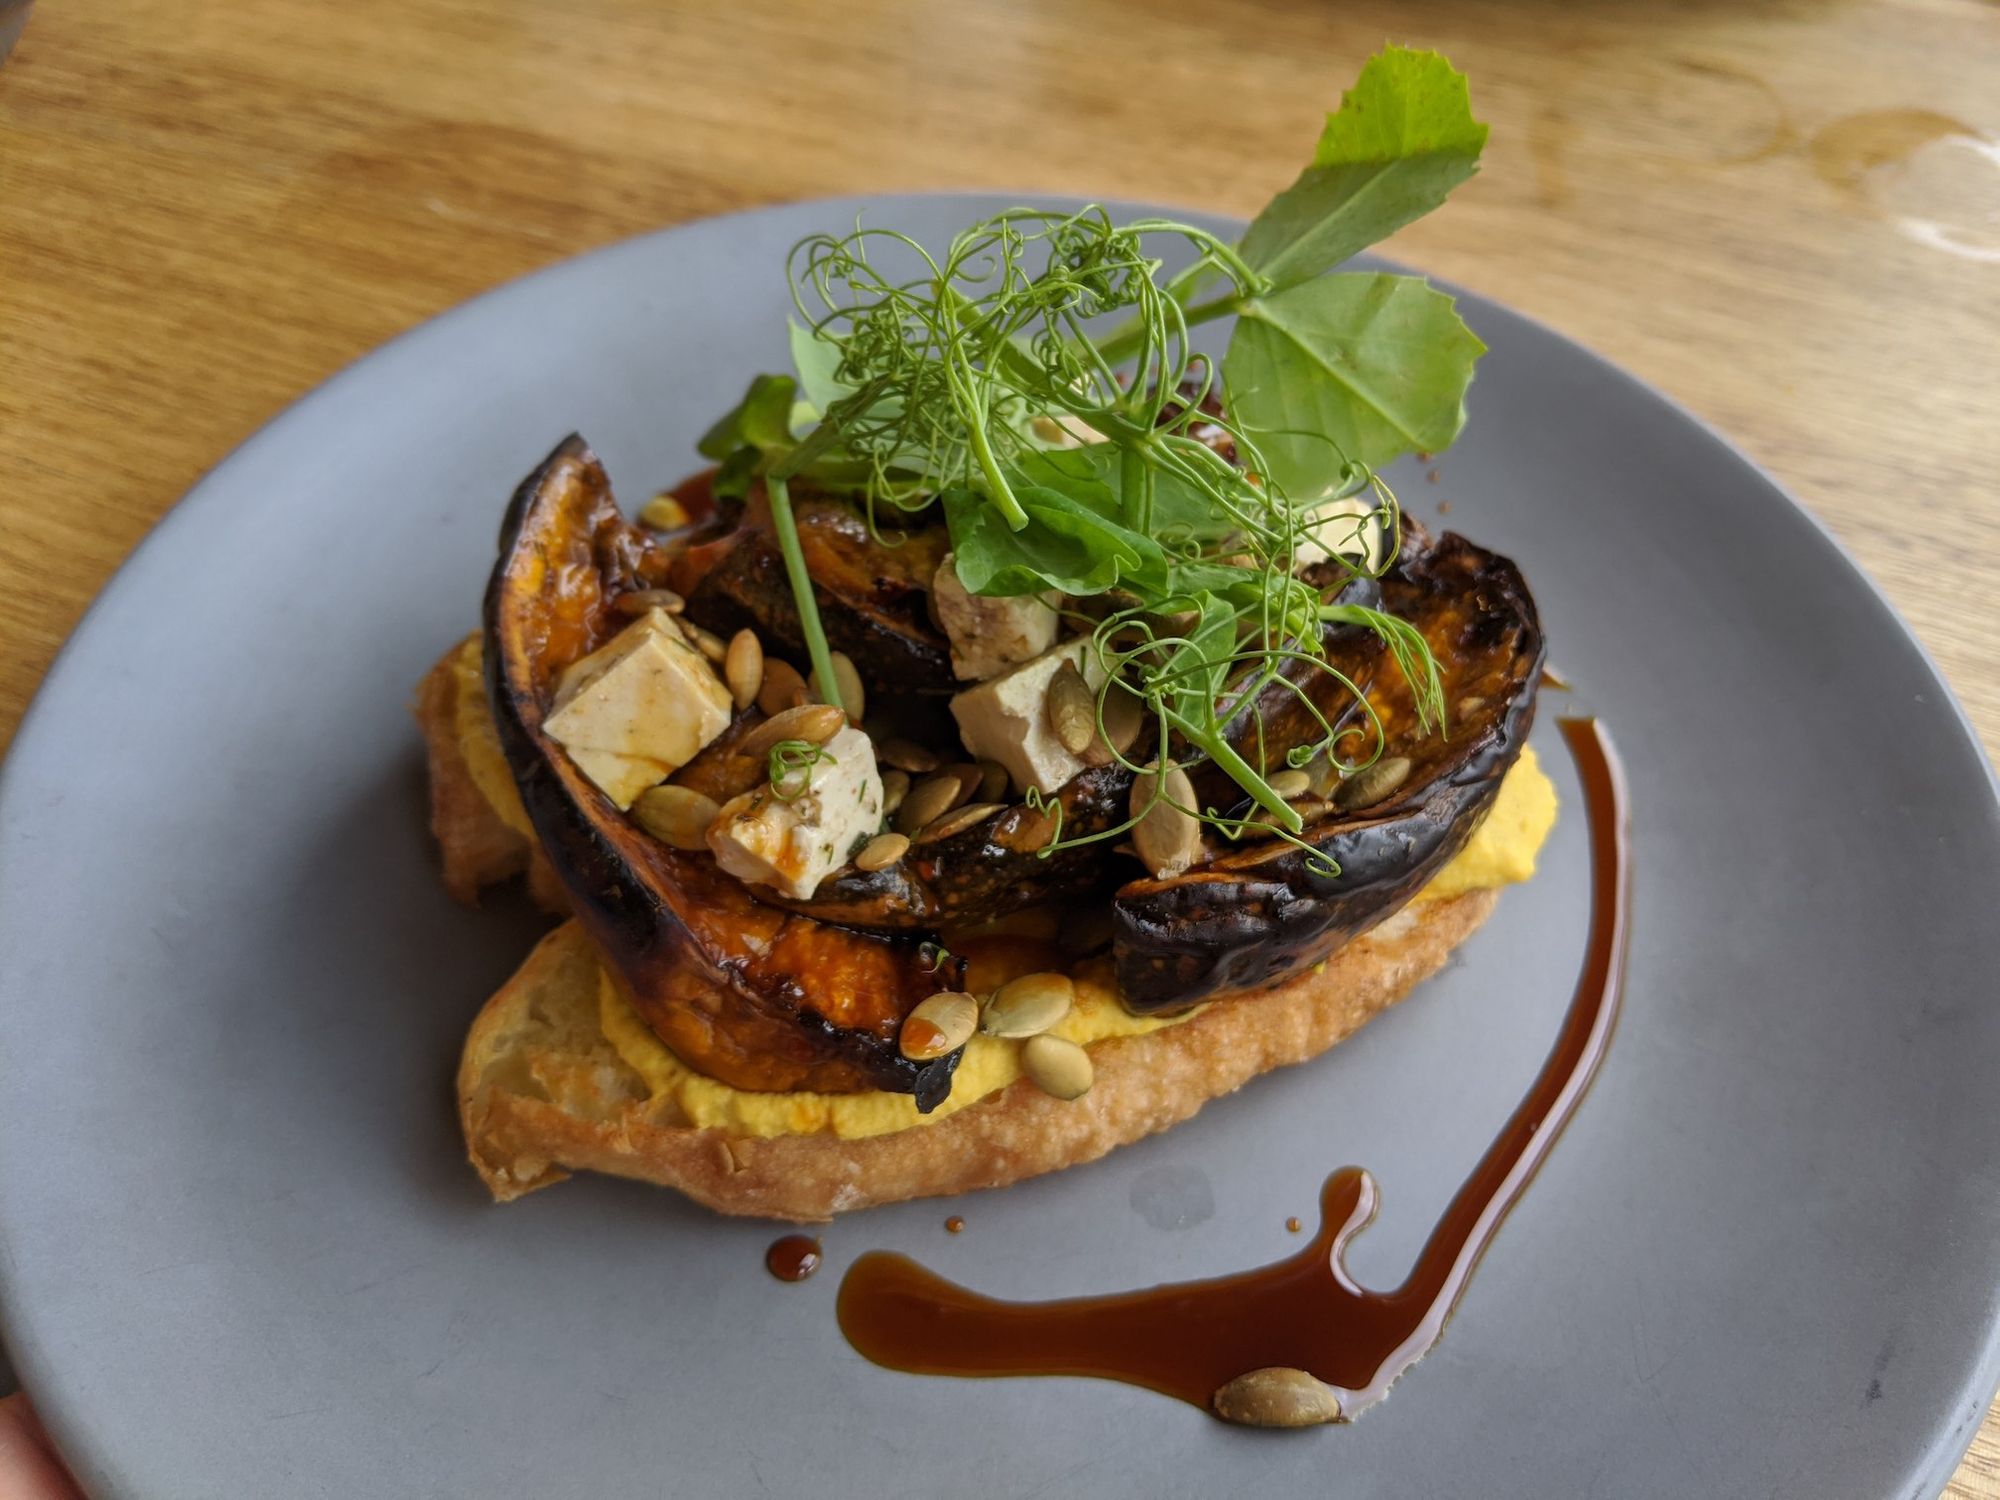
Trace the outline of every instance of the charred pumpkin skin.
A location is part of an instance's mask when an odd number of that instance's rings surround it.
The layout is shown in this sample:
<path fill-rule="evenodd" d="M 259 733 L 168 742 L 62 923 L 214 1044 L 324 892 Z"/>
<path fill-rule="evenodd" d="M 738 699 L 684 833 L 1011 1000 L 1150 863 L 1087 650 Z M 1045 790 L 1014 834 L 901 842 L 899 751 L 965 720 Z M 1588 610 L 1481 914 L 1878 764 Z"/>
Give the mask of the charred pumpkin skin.
<path fill-rule="evenodd" d="M 753 1090 L 892 1091 L 912 1093 L 923 1110 L 947 1096 L 957 1053 L 921 1066 L 901 1057 L 894 1040 L 904 1015 L 930 993 L 962 982 L 952 963 L 935 969 L 913 941 L 852 932 L 763 905 L 704 855 L 678 852 L 640 833 L 541 731 L 558 672 L 625 624 L 609 604 L 623 590 L 661 584 L 668 559 L 619 513 L 602 467 L 581 439 L 572 435 L 522 484 L 509 507 L 485 606 L 487 688 L 500 739 L 541 844 L 580 918 L 635 1007 L 689 1066 L 734 1087 Z"/>
<path fill-rule="evenodd" d="M 769 892 L 763 898 L 829 921 L 875 930 L 910 930 L 982 922 L 1032 906 L 1081 898 L 1107 899 L 1117 883 L 1118 858 L 1105 842 L 1078 844 L 1041 857 L 1055 826 L 1051 817 L 1018 804 L 947 839 L 917 845 L 899 863 L 871 874 L 848 868 L 831 877 L 807 900 L 797 902 Z M 1252 762 L 1276 770 L 1286 749 L 1317 738 L 1323 732 L 1300 698 L 1308 697 L 1337 729 L 1359 716 L 1359 705 L 1347 683 L 1365 691 L 1376 670 L 1382 648 L 1373 633 L 1346 626 L 1326 630 L 1327 661 L 1344 675 L 1340 678 L 1304 660 L 1285 663 L 1284 674 L 1300 691 L 1273 684 L 1258 696 L 1256 717 L 1246 710 L 1226 728 L 1231 743 Z M 1133 772 L 1117 764 L 1082 771 L 1058 792 L 1063 840 L 1082 840 L 1127 821 Z M 1227 807 L 1243 796 L 1226 774 L 1204 762 L 1191 773 L 1204 805 Z M 1374 580 L 1358 579 L 1341 597 L 1351 602 L 1377 603 Z M 1176 741 L 1173 753 L 1185 759 L 1189 749 Z"/>
<path fill-rule="evenodd" d="M 929 585 L 950 546 L 942 525 L 901 532 L 890 546 L 872 540 L 863 514 L 844 501 L 794 493 L 793 508 L 802 551 L 830 646 L 849 655 L 870 689 L 947 694 L 959 688 L 951 668 L 948 642 L 928 616 Z M 675 561 L 671 585 L 686 597 L 688 618 L 724 636 L 746 626 L 757 631 L 771 649 L 804 660 L 805 642 L 764 492 L 759 484 L 740 507 L 733 528 L 688 546 Z"/>
<path fill-rule="evenodd" d="M 1405 755 L 1414 763 L 1407 782 L 1385 802 L 1353 814 L 1335 813 L 1302 835 L 1337 864 L 1337 877 L 1318 872 L 1308 854 L 1276 839 L 1236 849 L 1176 878 L 1135 880 L 1119 890 L 1114 903 L 1116 971 L 1125 1005 L 1139 1014 L 1176 1011 L 1206 999 L 1277 985 L 1400 908 L 1465 844 L 1519 754 L 1532 723 L 1545 645 L 1532 599 L 1514 564 L 1449 532 L 1432 547 L 1410 537 L 1403 560 L 1383 582 L 1383 607 L 1420 628 L 1439 662 L 1451 721 L 1449 738 L 1420 732 L 1409 687 L 1393 669 L 1380 673 L 1369 696 L 1383 722 L 1384 755 Z"/>
<path fill-rule="evenodd" d="M 1054 817 L 1018 803 L 951 837 L 917 845 L 896 864 L 872 873 L 848 867 L 828 878 L 809 900 L 794 901 L 772 893 L 766 898 L 825 920 L 873 930 L 921 930 L 986 921 L 1027 907 L 1112 889 L 1109 851 L 1103 843 L 1060 849 L 1043 859 L 1039 854 L 1055 831 Z M 1074 838 L 1112 827 L 1125 820 L 1131 773 L 1111 765 L 1079 773 L 1059 793 L 1064 838 Z"/>

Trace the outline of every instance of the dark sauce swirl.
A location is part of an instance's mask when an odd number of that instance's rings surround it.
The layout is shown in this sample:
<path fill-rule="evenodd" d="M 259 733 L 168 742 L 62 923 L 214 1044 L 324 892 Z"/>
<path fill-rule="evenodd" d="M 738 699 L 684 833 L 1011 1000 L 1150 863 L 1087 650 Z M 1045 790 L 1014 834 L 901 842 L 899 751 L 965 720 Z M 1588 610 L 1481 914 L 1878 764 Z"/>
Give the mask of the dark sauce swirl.
<path fill-rule="evenodd" d="M 1277 1366 L 1307 1370 L 1333 1388 L 1347 1418 L 1371 1405 L 1435 1343 L 1483 1252 L 1574 1112 L 1607 1048 L 1618 1006 L 1628 925 L 1629 856 L 1624 782 L 1608 740 L 1593 719 L 1566 719 L 1560 726 L 1584 786 L 1593 873 L 1591 931 L 1579 981 L 1554 1048 L 1527 1094 L 1452 1200 L 1403 1285 L 1385 1292 L 1363 1288 L 1343 1268 L 1344 1247 L 1375 1215 L 1377 1187 L 1364 1169 L 1344 1166 L 1324 1183 L 1319 1232 L 1298 1254 L 1266 1267 L 1216 1279 L 1057 1302 L 1015 1303 L 993 1299 L 952 1284 L 899 1255 L 875 1251 L 856 1260 L 837 1298 L 840 1326 L 853 1348 L 878 1365 L 911 1372 L 965 1376 L 1080 1375 L 1124 1381 L 1207 1408 L 1218 1388 L 1248 1371 Z"/>

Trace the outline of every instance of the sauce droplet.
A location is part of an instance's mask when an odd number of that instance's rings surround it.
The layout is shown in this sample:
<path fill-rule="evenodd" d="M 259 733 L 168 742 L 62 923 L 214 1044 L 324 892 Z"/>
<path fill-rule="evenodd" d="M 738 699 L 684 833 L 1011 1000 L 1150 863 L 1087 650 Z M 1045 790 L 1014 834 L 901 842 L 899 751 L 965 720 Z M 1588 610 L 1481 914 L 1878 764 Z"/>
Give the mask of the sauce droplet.
<path fill-rule="evenodd" d="M 1214 1393 L 1247 1372 L 1273 1367 L 1303 1369 L 1332 1387 L 1345 1419 L 1373 1404 L 1435 1343 L 1485 1249 L 1578 1105 L 1607 1047 L 1617 1010 L 1628 927 L 1629 856 L 1624 783 L 1607 738 L 1592 719 L 1565 719 L 1560 725 L 1585 789 L 1592 868 L 1591 924 L 1582 970 L 1554 1048 L 1521 1103 L 1451 1201 L 1402 1285 L 1386 1292 L 1362 1288 L 1343 1267 L 1344 1248 L 1374 1217 L 1378 1192 L 1373 1178 L 1359 1167 L 1342 1167 L 1324 1182 L 1320 1230 L 1298 1254 L 1269 1266 L 1207 1280 L 1055 1302 L 1005 1302 L 953 1284 L 899 1255 L 870 1251 L 850 1267 L 837 1298 L 840 1327 L 854 1349 L 875 1363 L 908 1372 L 960 1375 L 1081 1375 L 1124 1381 L 1209 1408 Z"/>
<path fill-rule="evenodd" d="M 768 1271 L 776 1278 L 788 1282 L 799 1282 L 812 1275 L 821 1263 L 821 1246 L 817 1239 L 801 1234 L 783 1236 L 771 1244 L 766 1253 L 765 1262 Z"/>
<path fill-rule="evenodd" d="M 944 1223 L 944 1227 L 948 1233 L 957 1234 L 965 1228 L 965 1221 L 962 1217 L 954 1215 L 947 1218 Z"/>
<path fill-rule="evenodd" d="M 1302 1228 L 1302 1223 L 1300 1219 L 1295 1217 L 1289 1217 L 1286 1221 L 1286 1227 L 1289 1232 L 1296 1233 L 1300 1232 Z"/>

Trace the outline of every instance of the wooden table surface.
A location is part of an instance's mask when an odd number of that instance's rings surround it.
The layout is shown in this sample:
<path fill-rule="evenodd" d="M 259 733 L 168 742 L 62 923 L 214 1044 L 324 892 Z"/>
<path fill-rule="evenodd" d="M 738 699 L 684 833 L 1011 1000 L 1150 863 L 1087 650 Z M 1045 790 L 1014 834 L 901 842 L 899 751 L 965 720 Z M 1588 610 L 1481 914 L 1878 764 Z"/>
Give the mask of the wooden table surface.
<path fill-rule="evenodd" d="M 2000 504 L 2000 8 L 1985 0 L 1878 3 L 1450 3 L 1044 0 L 661 3 L 657 0 L 250 0 L 201 6 L 44 0 L 0 79 L 0 747 L 58 646 L 111 571 L 191 482 L 284 405 L 387 337 L 497 282 L 624 235 L 747 205 L 842 192 L 973 186 L 1112 194 L 1250 213 L 1293 174 L 1345 79 L 1384 37 L 1442 48 L 1467 72 L 1493 135 L 1482 176 L 1393 244 L 1394 253 L 1539 317 L 1656 383 L 1734 438 L 1840 533 L 1940 662 L 1991 749 L 2000 743 Z M 1991 1416 L 1948 1494 L 2000 1498 L 2000 1416 Z"/>

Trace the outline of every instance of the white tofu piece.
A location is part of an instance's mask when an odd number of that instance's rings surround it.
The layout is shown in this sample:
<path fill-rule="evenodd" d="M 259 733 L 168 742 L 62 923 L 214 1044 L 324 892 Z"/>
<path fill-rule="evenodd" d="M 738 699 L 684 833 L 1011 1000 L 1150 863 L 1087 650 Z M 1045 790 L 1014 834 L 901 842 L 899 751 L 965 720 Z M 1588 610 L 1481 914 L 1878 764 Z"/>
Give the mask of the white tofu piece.
<path fill-rule="evenodd" d="M 1325 561 L 1337 554 L 1370 572 L 1378 571 L 1384 561 L 1388 530 L 1378 517 L 1356 527 L 1358 518 L 1372 516 L 1378 507 L 1373 501 L 1359 495 L 1320 503 L 1309 510 L 1294 559 L 1295 569 Z"/>
<path fill-rule="evenodd" d="M 954 675 L 963 680 L 982 680 L 1035 657 L 1055 645 L 1061 621 L 1055 609 L 1062 597 L 1055 591 L 1033 596 L 987 598 L 967 592 L 956 572 L 954 555 L 947 553 L 932 581 L 932 605 L 938 621 L 948 638 Z"/>
<path fill-rule="evenodd" d="M 732 697 L 712 667 L 688 642 L 671 617 L 656 608 L 627 627 L 605 645 L 572 665 L 561 677 L 553 709 L 544 721 L 545 732 L 563 746 L 579 769 L 623 810 L 642 792 L 664 780 L 723 732 L 731 721 Z"/>
<path fill-rule="evenodd" d="M 846 725 L 824 744 L 824 756 L 814 764 L 798 797 L 781 799 L 768 784 L 725 803 L 708 833 L 708 843 L 721 868 L 746 882 L 768 885 L 795 899 L 809 899 L 824 878 L 847 862 L 857 844 L 877 833 L 882 819 L 883 790 L 870 738 L 860 730 Z"/>
<path fill-rule="evenodd" d="M 966 749 L 974 758 L 994 760 L 1006 768 L 1017 794 L 1032 786 L 1050 794 L 1085 767 L 1085 761 L 1068 751 L 1054 733 L 1047 711 L 1048 687 L 1062 665 L 1073 662 L 1094 691 L 1107 680 L 1088 637 L 1076 637 L 1013 669 L 953 696 L 949 703 Z"/>

